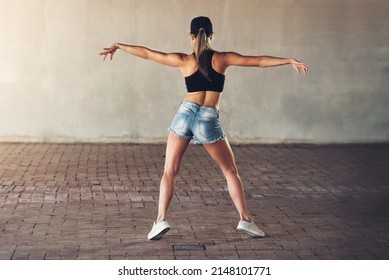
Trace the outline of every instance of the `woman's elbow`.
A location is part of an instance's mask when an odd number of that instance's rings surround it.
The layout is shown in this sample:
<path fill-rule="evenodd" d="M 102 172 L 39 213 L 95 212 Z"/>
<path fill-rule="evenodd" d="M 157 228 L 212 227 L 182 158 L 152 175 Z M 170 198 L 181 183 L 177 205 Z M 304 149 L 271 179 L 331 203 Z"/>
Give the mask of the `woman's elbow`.
<path fill-rule="evenodd" d="M 257 63 L 258 67 L 263 68 L 268 67 L 268 64 L 265 57 L 259 57 Z"/>

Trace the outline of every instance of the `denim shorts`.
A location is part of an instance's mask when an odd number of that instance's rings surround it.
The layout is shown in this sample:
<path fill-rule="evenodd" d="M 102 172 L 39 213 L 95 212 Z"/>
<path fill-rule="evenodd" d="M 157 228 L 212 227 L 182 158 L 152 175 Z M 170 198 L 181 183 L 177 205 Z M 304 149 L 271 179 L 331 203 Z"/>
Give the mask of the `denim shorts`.
<path fill-rule="evenodd" d="M 210 144 L 224 139 L 226 136 L 221 126 L 219 110 L 213 107 L 201 106 L 195 103 L 185 101 L 181 103 L 177 113 L 174 118 L 169 129 L 173 133 L 178 136 L 185 139 L 194 139 L 194 144 Z"/>

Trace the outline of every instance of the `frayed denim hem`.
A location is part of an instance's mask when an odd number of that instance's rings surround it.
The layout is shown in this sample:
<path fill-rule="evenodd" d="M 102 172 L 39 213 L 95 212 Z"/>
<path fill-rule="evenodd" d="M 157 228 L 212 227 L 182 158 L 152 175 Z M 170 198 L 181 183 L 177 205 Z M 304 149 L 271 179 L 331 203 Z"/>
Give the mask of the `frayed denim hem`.
<path fill-rule="evenodd" d="M 220 137 L 214 140 L 208 141 L 202 141 L 194 140 L 194 144 L 199 145 L 204 145 L 211 144 L 221 141 L 225 140 L 225 139 L 227 135 L 225 134 Z"/>
<path fill-rule="evenodd" d="M 190 140 L 194 138 L 192 137 L 184 136 L 177 133 L 177 132 L 170 128 L 168 128 L 168 132 L 172 132 L 174 135 L 178 137 L 186 140 Z"/>

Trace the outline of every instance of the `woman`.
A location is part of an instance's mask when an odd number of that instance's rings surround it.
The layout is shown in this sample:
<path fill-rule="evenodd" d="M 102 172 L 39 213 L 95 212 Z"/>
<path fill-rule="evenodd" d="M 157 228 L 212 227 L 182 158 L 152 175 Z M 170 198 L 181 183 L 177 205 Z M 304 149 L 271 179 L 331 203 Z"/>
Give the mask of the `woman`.
<path fill-rule="evenodd" d="M 170 226 L 165 220 L 168 209 L 174 192 L 176 177 L 178 173 L 184 153 L 190 141 L 194 139 L 196 143 L 202 144 L 221 169 L 227 181 L 228 190 L 240 217 L 237 230 L 256 237 L 264 237 L 265 233 L 258 228 L 252 220 L 248 211 L 242 183 L 235 162 L 234 156 L 229 143 L 221 127 L 219 116 L 219 104 L 221 99 L 225 77 L 225 73 L 228 67 L 235 66 L 269 67 L 290 64 L 297 72 L 306 74 L 308 69 L 305 64 L 292 58 L 281 58 L 266 56 L 246 56 L 231 52 L 219 52 L 212 49 L 209 42 L 213 34 L 212 22 L 206 17 L 199 17 L 192 19 L 190 35 L 194 46 L 193 54 L 173 53 L 165 53 L 149 49 L 145 47 L 115 43 L 109 48 L 105 48 L 100 54 L 104 61 L 109 54 L 111 61 L 118 48 L 130 54 L 162 64 L 179 68 L 185 78 L 187 89 L 187 94 L 171 124 L 167 144 L 164 171 L 160 185 L 158 215 L 148 236 L 149 241 L 161 239 L 164 234 L 170 230 Z"/>

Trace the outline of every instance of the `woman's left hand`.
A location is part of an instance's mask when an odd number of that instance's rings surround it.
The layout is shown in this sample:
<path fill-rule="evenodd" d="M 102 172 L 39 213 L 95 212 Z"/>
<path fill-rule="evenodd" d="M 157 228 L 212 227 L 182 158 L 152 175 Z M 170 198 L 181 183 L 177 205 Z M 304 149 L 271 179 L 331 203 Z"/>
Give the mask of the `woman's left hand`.
<path fill-rule="evenodd" d="M 104 48 L 102 52 L 99 53 L 100 56 L 103 56 L 103 61 L 105 61 L 107 56 L 110 55 L 110 60 L 114 59 L 113 58 L 113 56 L 118 48 L 116 44 L 112 45 L 112 46 L 108 48 Z"/>

